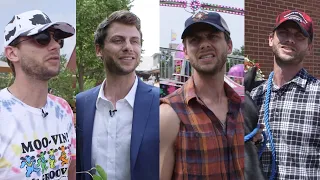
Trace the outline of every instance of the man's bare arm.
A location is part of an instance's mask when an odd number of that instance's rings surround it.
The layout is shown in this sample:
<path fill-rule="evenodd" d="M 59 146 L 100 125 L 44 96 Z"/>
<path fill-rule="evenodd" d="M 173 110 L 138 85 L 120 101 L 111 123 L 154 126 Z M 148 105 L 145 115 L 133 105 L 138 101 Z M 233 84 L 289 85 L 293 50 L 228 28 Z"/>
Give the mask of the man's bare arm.
<path fill-rule="evenodd" d="M 167 104 L 163 104 L 161 105 L 160 106 L 160 180 L 171 180 L 174 166 L 175 162 L 174 151 L 175 153 L 174 144 L 176 139 L 179 131 L 180 121 L 177 115 L 173 109 L 172 108 L 172 107 Z"/>
<path fill-rule="evenodd" d="M 71 162 L 68 169 L 68 180 L 76 180 L 76 159 L 72 160 L 70 159 Z"/>

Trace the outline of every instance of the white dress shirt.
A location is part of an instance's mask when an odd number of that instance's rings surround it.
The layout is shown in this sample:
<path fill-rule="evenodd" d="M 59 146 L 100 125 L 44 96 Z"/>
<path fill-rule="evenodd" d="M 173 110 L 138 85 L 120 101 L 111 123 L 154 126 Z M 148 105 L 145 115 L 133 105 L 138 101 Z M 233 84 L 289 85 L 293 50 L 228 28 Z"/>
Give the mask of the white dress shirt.
<path fill-rule="evenodd" d="M 93 128 L 92 143 L 92 167 L 99 165 L 106 171 L 109 180 L 130 180 L 130 149 L 134 102 L 138 81 L 136 76 L 134 84 L 129 92 L 124 99 L 121 99 L 116 102 L 116 106 L 117 110 L 111 118 L 109 111 L 115 110 L 111 101 L 108 100 L 104 95 L 104 86 L 106 81 L 105 79 L 100 89 L 98 97 L 96 103 L 96 109 Z"/>

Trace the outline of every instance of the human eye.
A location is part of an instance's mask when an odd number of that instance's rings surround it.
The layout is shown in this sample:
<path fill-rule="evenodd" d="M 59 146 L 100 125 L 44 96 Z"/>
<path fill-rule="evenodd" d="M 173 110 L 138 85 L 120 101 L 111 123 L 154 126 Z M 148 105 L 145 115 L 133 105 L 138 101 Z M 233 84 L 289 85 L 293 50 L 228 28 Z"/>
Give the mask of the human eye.
<path fill-rule="evenodd" d="M 133 39 L 130 41 L 134 44 L 140 44 L 140 40 L 138 39 Z"/>
<path fill-rule="evenodd" d="M 124 43 L 123 42 L 124 40 L 123 39 L 119 37 L 114 37 L 116 38 L 111 39 L 111 42 L 118 44 Z"/>
<path fill-rule="evenodd" d="M 295 37 L 299 40 L 304 40 L 305 38 L 305 36 L 300 32 L 296 34 L 295 33 Z"/>
<path fill-rule="evenodd" d="M 212 39 L 217 39 L 221 37 L 217 34 L 214 33 L 207 36 L 209 37 L 207 38 Z"/>
<path fill-rule="evenodd" d="M 189 38 L 189 40 L 190 43 L 195 43 L 199 42 L 199 38 L 197 37 L 193 37 Z"/>
<path fill-rule="evenodd" d="M 279 29 L 277 32 L 279 33 L 277 34 L 286 35 L 287 34 L 287 30 L 283 29 Z"/>

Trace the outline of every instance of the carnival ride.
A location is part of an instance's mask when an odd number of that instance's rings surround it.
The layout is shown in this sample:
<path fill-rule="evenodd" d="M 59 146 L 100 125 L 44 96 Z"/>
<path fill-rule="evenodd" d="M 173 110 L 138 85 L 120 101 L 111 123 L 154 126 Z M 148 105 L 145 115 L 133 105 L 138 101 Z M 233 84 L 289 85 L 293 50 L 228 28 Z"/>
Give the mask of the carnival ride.
<path fill-rule="evenodd" d="M 160 0 L 160 6 L 174 7 L 183 8 L 189 8 L 193 11 L 189 13 L 194 13 L 199 10 L 208 11 L 214 11 L 223 13 L 227 13 L 231 14 L 244 16 L 244 10 L 243 8 L 239 8 L 221 5 L 210 3 L 205 3 L 201 2 L 198 0 L 192 0 L 189 4 L 187 0 Z"/>
<path fill-rule="evenodd" d="M 183 44 L 179 44 L 176 49 L 170 49 L 171 52 L 163 52 L 168 49 L 161 48 L 162 53 L 162 57 L 160 61 L 160 86 L 161 92 L 160 96 L 163 97 L 173 92 L 184 84 L 192 74 L 192 68 L 188 60 L 185 59 L 183 51 L 180 49 L 183 49 Z M 229 55 L 227 58 L 227 72 L 224 78 L 225 82 L 231 87 L 244 99 L 244 88 L 243 84 L 244 76 L 244 65 L 243 67 L 244 57 L 242 56 L 237 56 Z"/>

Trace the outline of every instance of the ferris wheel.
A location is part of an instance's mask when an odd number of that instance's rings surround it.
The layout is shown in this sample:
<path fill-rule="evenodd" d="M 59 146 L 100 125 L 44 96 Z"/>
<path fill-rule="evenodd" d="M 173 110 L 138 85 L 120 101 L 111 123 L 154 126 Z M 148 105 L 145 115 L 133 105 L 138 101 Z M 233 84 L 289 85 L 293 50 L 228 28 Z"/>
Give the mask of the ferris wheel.
<path fill-rule="evenodd" d="M 160 6 L 174 7 L 183 8 L 188 12 L 192 13 L 193 14 L 199 10 L 208 11 L 212 11 L 231 14 L 237 15 L 244 16 L 244 9 L 242 8 L 233 7 L 215 4 L 209 3 L 200 2 L 199 0 L 193 0 L 190 2 L 189 2 L 186 0 L 160 0 Z M 192 11 L 188 11 L 189 8 Z"/>

